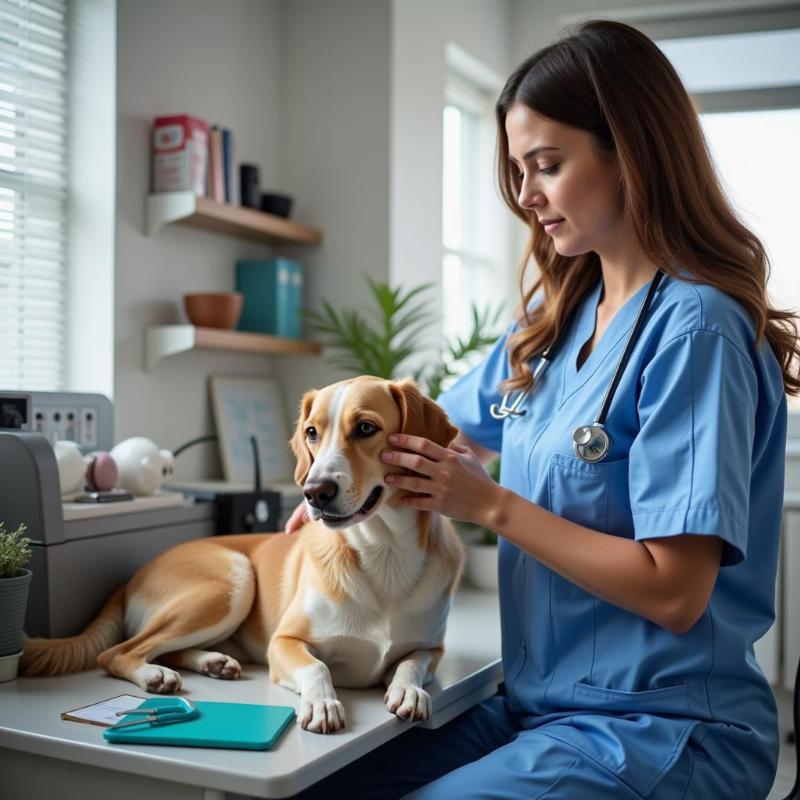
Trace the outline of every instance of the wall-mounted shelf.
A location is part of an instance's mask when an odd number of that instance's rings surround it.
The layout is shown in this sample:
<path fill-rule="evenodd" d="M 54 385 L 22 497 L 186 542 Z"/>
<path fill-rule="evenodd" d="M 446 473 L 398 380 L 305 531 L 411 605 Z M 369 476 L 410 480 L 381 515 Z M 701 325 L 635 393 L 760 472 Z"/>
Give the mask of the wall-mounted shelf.
<path fill-rule="evenodd" d="M 189 191 L 150 194 L 147 198 L 146 221 L 147 236 L 153 236 L 164 224 L 177 223 L 228 234 L 282 244 L 319 245 L 322 239 L 321 230 L 299 224 L 277 216 L 248 208 L 219 203 L 208 198 L 198 196 Z"/>
<path fill-rule="evenodd" d="M 266 355 L 315 355 L 321 352 L 321 346 L 315 342 L 261 334 L 220 329 L 196 327 L 192 325 L 149 326 L 145 332 L 145 367 L 149 372 L 163 358 L 193 349 L 218 349 Z"/>

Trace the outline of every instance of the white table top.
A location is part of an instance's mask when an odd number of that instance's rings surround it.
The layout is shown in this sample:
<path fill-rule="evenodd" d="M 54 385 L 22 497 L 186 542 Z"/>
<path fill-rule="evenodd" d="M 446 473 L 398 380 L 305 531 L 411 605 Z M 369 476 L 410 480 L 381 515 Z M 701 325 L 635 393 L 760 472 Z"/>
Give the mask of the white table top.
<path fill-rule="evenodd" d="M 12 749 L 129 773 L 137 773 L 205 788 L 262 797 L 285 797 L 301 790 L 411 727 L 388 712 L 382 702 L 383 688 L 337 691 L 347 716 L 347 727 L 333 734 L 321 735 L 305 731 L 294 723 L 271 751 L 216 750 L 199 748 L 108 744 L 102 737 L 102 727 L 59 719 L 61 713 L 121 694 L 147 695 L 133 684 L 109 676 L 98 670 L 55 678 L 20 678 L 0 685 L 0 747 Z M 496 593 L 476 591 L 463 586 L 457 594 L 450 614 L 443 656 L 434 681 L 426 688 L 432 695 L 434 716 L 424 725 L 436 728 L 491 694 L 502 680 L 498 602 Z M 240 681 L 219 681 L 181 670 L 186 696 L 198 700 L 298 706 L 299 695 L 270 682 L 264 666 L 245 665 Z"/>

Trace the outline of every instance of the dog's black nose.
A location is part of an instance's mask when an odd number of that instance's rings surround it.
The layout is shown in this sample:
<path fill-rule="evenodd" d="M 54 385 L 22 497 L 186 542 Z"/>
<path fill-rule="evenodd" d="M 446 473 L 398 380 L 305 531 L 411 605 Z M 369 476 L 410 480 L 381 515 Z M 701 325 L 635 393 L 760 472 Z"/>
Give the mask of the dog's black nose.
<path fill-rule="evenodd" d="M 330 504 L 335 498 L 338 492 L 338 486 L 333 480 L 322 481 L 306 482 L 303 488 L 304 495 L 308 502 L 311 506 L 321 510 Z"/>

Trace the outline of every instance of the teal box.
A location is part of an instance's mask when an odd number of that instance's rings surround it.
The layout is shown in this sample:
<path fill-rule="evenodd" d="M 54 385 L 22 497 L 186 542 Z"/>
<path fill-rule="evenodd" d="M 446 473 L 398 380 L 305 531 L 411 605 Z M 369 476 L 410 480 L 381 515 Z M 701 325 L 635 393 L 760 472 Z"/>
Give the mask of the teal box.
<path fill-rule="evenodd" d="M 237 330 L 262 333 L 298 339 L 302 334 L 301 314 L 302 294 L 302 265 L 285 257 L 259 260 L 243 260 L 236 263 L 236 290 L 243 294 L 243 310 L 237 326 Z"/>

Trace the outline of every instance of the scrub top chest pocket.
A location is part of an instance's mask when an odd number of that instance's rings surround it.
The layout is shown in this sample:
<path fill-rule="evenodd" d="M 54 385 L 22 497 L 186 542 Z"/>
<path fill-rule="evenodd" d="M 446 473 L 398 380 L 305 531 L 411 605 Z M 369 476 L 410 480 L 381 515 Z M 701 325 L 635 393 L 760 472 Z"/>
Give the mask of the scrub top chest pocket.
<path fill-rule="evenodd" d="M 606 533 L 633 539 L 633 527 L 629 495 L 629 460 L 603 461 L 595 463 L 587 463 L 576 457 L 555 452 L 550 459 L 548 477 L 549 511 L 577 524 Z"/>

